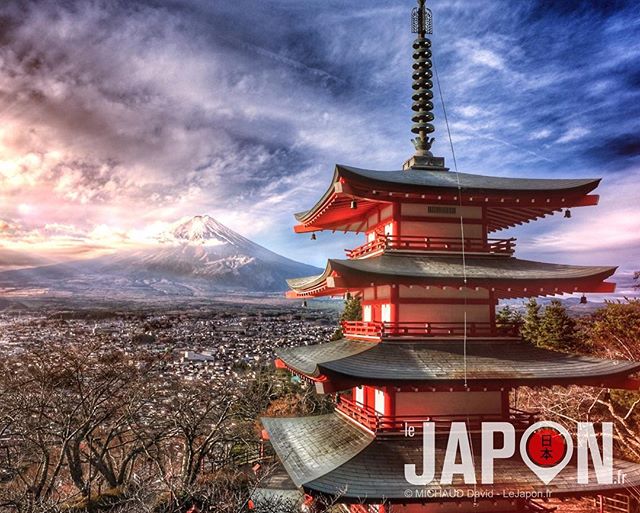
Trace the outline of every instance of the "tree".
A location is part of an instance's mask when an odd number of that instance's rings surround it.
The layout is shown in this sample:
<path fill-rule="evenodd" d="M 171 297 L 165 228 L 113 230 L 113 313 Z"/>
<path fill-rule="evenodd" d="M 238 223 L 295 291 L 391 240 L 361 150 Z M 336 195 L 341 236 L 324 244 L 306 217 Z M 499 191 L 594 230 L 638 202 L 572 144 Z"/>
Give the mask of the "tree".
<path fill-rule="evenodd" d="M 350 296 L 345 300 L 345 304 L 343 312 L 340 319 L 342 321 L 362 321 L 362 308 L 361 301 L 359 296 Z"/>
<path fill-rule="evenodd" d="M 340 322 L 349 321 L 362 321 L 362 308 L 361 301 L 359 296 L 352 296 L 350 295 L 345 299 L 343 312 L 340 317 Z M 341 327 L 338 327 L 332 336 L 330 340 L 340 340 L 343 336 L 343 332 Z"/>
<path fill-rule="evenodd" d="M 520 332 L 523 340 L 531 344 L 538 345 L 539 339 L 541 319 L 540 311 L 540 307 L 535 298 L 531 298 L 526 304 L 526 311 Z"/>
<path fill-rule="evenodd" d="M 599 309 L 581 323 L 581 334 L 585 341 L 588 349 L 592 353 L 610 358 L 640 360 L 640 299 L 622 301 L 606 302 L 604 307 Z"/>
<path fill-rule="evenodd" d="M 537 344 L 542 347 L 563 351 L 567 351 L 575 350 L 577 341 L 576 332 L 576 321 L 569 316 L 565 308 L 559 300 L 552 300 L 550 305 L 546 307 L 541 319 Z"/>
<path fill-rule="evenodd" d="M 523 322 L 523 317 L 521 313 L 512 309 L 508 304 L 496 312 L 496 327 L 499 333 L 507 335 L 512 333 L 521 327 Z"/>
<path fill-rule="evenodd" d="M 11 501 L 17 511 L 43 510 L 43 504 L 63 503 L 89 506 L 101 492 L 102 487 L 120 493 L 129 484 L 137 459 L 162 436 L 148 420 L 155 410 L 151 407 L 156 394 L 150 374 L 155 372 L 158 357 L 140 352 L 135 357 L 108 345 L 92 344 L 52 344 L 15 357 L 8 362 L 0 382 L 0 413 L 10 416 L 11 422 L 6 432 L 10 444 L 0 463 L 13 479 L 0 483 L 0 498 Z"/>

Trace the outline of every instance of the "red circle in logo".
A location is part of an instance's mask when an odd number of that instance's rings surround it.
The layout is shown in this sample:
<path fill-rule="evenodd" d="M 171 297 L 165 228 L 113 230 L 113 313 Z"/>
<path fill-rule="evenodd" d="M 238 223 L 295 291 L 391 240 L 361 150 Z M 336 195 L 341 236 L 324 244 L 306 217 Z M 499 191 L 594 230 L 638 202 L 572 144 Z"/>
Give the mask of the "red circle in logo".
<path fill-rule="evenodd" d="M 533 463 L 541 467 L 552 467 L 562 462 L 567 452 L 567 444 L 565 439 L 561 432 L 551 427 L 543 427 L 533 432 L 529 437 L 526 443 L 526 447 L 527 455 Z"/>

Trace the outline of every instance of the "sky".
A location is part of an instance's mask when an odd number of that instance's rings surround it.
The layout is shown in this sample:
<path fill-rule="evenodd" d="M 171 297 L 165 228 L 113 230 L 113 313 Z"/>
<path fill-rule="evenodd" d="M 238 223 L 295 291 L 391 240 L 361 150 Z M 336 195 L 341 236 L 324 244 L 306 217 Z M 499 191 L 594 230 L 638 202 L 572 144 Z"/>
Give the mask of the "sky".
<path fill-rule="evenodd" d="M 411 68 L 410 0 L 375 1 L 245 0 L 71 0 L 9 1 L 0 4 L 0 264 L 30 265 L 41 260 L 55 261 L 92 256 L 142 242 L 181 217 L 206 213 L 255 241 L 291 258 L 321 266 L 327 257 L 342 257 L 343 249 L 360 243 L 351 235 L 321 233 L 316 241 L 293 233 L 293 213 L 311 207 L 328 186 L 336 162 L 371 169 L 397 169 L 414 152 L 410 142 Z M 518 257 L 566 263 L 620 265 L 623 279 L 640 266 L 640 8 L 634 1 L 470 0 L 434 0 L 428 3 L 434 14 L 433 48 L 460 172 L 519 177 L 603 177 L 599 207 L 574 209 L 570 221 L 558 215 L 495 236 L 518 236 Z M 434 153 L 453 163 L 441 106 L 437 103 Z"/>

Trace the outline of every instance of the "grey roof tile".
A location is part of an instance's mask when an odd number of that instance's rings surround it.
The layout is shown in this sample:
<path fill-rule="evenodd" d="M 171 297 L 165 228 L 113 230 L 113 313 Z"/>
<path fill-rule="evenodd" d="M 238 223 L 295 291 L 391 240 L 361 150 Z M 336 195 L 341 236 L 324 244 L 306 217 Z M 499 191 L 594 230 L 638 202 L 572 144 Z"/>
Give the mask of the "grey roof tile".
<path fill-rule="evenodd" d="M 278 356 L 292 368 L 306 375 L 315 377 L 321 374 L 339 375 L 365 383 L 387 381 L 392 383 L 419 382 L 426 384 L 456 384 L 464 381 L 465 371 L 463 341 L 454 339 L 427 340 L 416 342 L 382 342 L 377 344 L 345 339 L 324 344 L 277 350 Z M 603 377 L 624 376 L 640 370 L 640 362 L 602 359 L 593 357 L 567 354 L 534 347 L 528 344 L 510 340 L 467 341 L 466 376 L 468 380 L 477 381 L 500 379 L 505 385 L 524 385 L 542 380 L 557 383 L 582 381 L 597 384 Z"/>
<path fill-rule="evenodd" d="M 289 287 L 295 290 L 301 290 L 320 283 L 335 270 L 341 273 L 366 273 L 375 278 L 386 277 L 409 278 L 436 283 L 440 280 L 462 280 L 465 275 L 470 280 L 489 280 L 496 283 L 503 281 L 508 282 L 554 280 L 570 280 L 600 277 L 604 279 L 614 273 L 617 268 L 608 266 L 581 266 L 539 262 L 499 256 L 475 257 L 467 256 L 464 269 L 461 255 L 451 256 L 425 255 L 406 255 L 386 253 L 379 256 L 362 259 L 330 259 L 324 273 L 319 275 L 288 280 Z"/>
<path fill-rule="evenodd" d="M 406 482 L 404 475 L 404 464 L 415 463 L 420 469 L 422 458 L 422 441 L 418 439 L 399 438 L 395 439 L 374 439 L 366 433 L 358 437 L 351 423 L 337 414 L 314 417 L 295 419 L 265 419 L 265 426 L 277 453 L 295 483 L 309 492 L 341 497 L 341 501 L 379 502 L 383 499 L 407 501 L 406 490 L 451 488 L 472 490 L 473 486 L 464 485 L 459 478 L 450 486 L 438 484 L 445 448 L 440 442 L 436 447 L 436 481 L 424 487 L 415 487 Z M 602 485 L 597 483 L 592 471 L 587 485 L 577 484 L 575 467 L 569 464 L 548 487 L 558 496 L 573 495 L 586 495 L 623 489 L 627 487 L 640 485 L 640 464 L 618 460 L 614 461 L 614 476 L 619 470 L 625 474 L 625 484 Z M 529 490 L 544 491 L 546 487 L 520 460 L 515 458 L 507 460 L 501 459 L 495 461 L 495 481 L 492 487 L 499 494 L 504 490 Z M 335 439 L 346 441 L 344 448 L 334 443 Z M 479 475 L 480 458 L 476 458 L 477 475 Z M 479 454 L 478 446 L 473 454 Z"/>

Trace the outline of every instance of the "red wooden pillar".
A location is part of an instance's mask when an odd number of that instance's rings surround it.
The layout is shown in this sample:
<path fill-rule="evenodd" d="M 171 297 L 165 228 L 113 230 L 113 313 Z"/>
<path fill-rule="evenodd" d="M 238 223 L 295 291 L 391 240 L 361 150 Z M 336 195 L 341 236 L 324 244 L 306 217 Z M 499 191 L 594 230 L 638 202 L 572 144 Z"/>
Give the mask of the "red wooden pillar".
<path fill-rule="evenodd" d="M 501 404 L 502 414 L 503 418 L 508 419 L 510 412 L 510 390 L 511 389 L 507 388 L 501 392 Z"/>
<path fill-rule="evenodd" d="M 367 386 L 365 384 L 364 388 L 365 404 L 365 406 L 370 409 L 373 410 L 375 409 L 375 388 L 371 386 Z"/>
<path fill-rule="evenodd" d="M 482 209 L 482 239 L 485 246 L 488 242 L 488 226 L 487 207 L 483 206 Z"/>
<path fill-rule="evenodd" d="M 390 417 L 395 416 L 395 391 L 389 387 L 384 387 L 385 403 L 385 408 L 384 415 Z"/>
<path fill-rule="evenodd" d="M 401 234 L 401 204 L 398 202 L 394 202 L 392 205 L 392 225 L 393 235 L 399 238 Z"/>
<path fill-rule="evenodd" d="M 399 284 L 391 284 L 390 289 L 390 295 L 389 299 L 390 305 L 390 318 L 393 327 L 391 331 L 394 335 L 398 333 L 398 323 L 400 319 L 399 304 Z"/>

